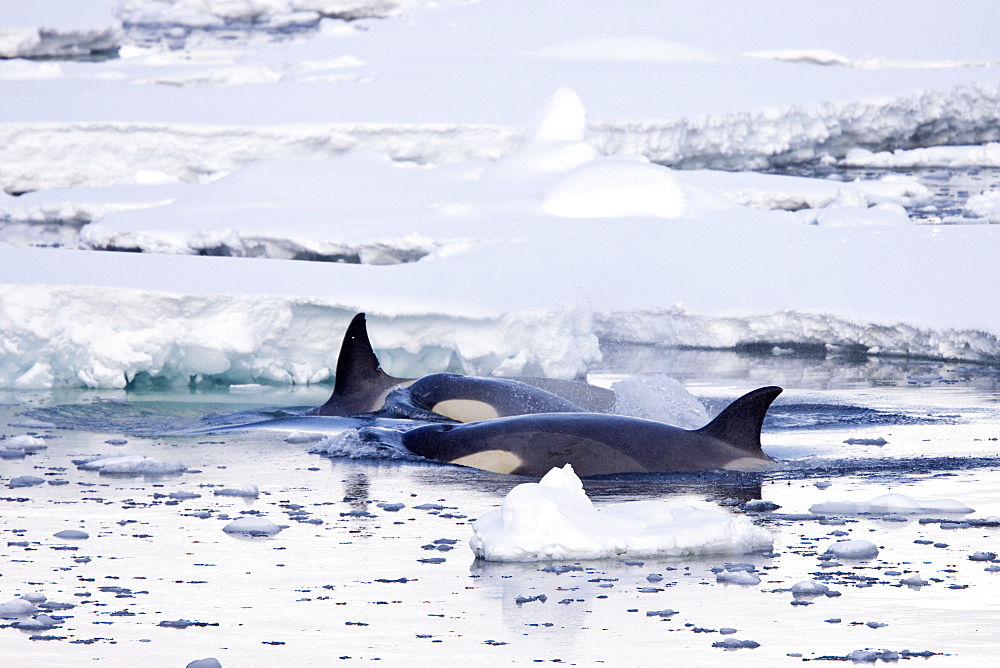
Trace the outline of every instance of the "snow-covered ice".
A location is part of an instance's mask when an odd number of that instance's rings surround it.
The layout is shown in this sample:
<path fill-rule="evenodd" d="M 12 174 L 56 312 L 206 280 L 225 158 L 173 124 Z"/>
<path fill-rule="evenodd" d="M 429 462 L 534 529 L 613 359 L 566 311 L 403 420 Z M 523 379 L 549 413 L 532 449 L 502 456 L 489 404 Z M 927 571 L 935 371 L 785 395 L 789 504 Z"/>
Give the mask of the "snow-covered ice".
<path fill-rule="evenodd" d="M 865 513 L 872 514 L 886 513 L 891 514 L 911 514 L 935 512 L 944 513 L 957 513 L 962 514 L 975 512 L 957 500 L 945 499 L 918 500 L 899 493 L 890 492 L 870 500 L 857 502 L 847 501 L 828 501 L 812 505 L 808 511 L 817 514 L 842 515 L 852 515 Z"/>
<path fill-rule="evenodd" d="M 617 556 L 687 556 L 697 554 L 742 554 L 769 549 L 772 545 L 771 535 L 765 530 L 755 526 L 746 518 L 722 512 L 690 507 L 673 508 L 663 502 L 651 501 L 631 502 L 596 508 L 584 492 L 582 483 L 568 464 L 560 469 L 553 469 L 537 483 L 523 483 L 510 491 L 499 508 L 482 515 L 473 525 L 474 534 L 469 543 L 476 556 L 491 561 L 536 561 L 610 558 Z"/>
<path fill-rule="evenodd" d="M 863 560 L 877 557 L 879 553 L 879 549 L 873 542 L 865 540 L 845 540 L 843 541 L 838 541 L 830 545 L 825 552 L 838 558 Z"/>

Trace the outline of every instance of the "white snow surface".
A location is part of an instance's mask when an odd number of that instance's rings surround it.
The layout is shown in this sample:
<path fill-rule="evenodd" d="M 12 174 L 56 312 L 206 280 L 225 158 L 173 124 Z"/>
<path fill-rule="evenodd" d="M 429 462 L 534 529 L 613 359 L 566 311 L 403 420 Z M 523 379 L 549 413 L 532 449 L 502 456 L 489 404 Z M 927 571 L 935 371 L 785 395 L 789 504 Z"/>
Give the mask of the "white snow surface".
<path fill-rule="evenodd" d="M 819 514 L 842 515 L 853 515 L 865 513 L 878 514 L 912 514 L 933 512 L 950 513 L 970 513 L 975 511 L 954 499 L 940 499 L 918 500 L 899 493 L 888 493 L 867 501 L 856 502 L 848 501 L 828 501 L 812 505 L 809 509 L 810 513 Z"/>
<path fill-rule="evenodd" d="M 355 311 L 369 312 L 371 336 L 387 370 L 400 377 L 445 370 L 482 374 L 578 377 L 600 360 L 600 340 L 712 348 L 755 342 L 827 344 L 878 353 L 996 362 L 1000 357 L 1000 315 L 983 305 L 1000 293 L 1000 233 L 991 225 L 924 225 L 909 216 L 932 195 L 916 178 L 898 173 L 854 182 L 751 172 L 805 162 L 897 170 L 924 167 L 995 167 L 1000 136 L 1000 82 L 989 21 L 969 20 L 994 10 L 987 1 L 918 2 L 906 12 L 852 0 L 834 5 L 651 3 L 623 12 L 599 2 L 360 0 L 13 0 L 0 8 L 0 77 L 6 103 L 0 110 L 0 388 L 119 387 L 150 376 L 180 383 L 203 379 L 239 384 L 312 383 L 330 379 L 343 327 Z M 962 208 L 968 222 L 1000 222 L 995 191 L 972 192 Z M 85 62 L 98 34 L 112 34 L 119 57 Z M 59 54 L 35 52 L 43 45 L 66 47 Z M 861 10 L 869 21 L 847 20 Z"/>
<path fill-rule="evenodd" d="M 571 465 L 553 469 L 538 482 L 518 485 L 509 492 L 499 508 L 488 512 L 473 523 L 474 534 L 469 543 L 477 557 L 492 561 L 539 561 L 612 558 L 618 556 L 641 557 L 668 556 L 687 556 L 701 554 L 740 554 L 769 549 L 772 545 L 771 535 L 745 517 L 717 511 L 689 507 L 673 508 L 661 501 L 626 502 L 597 509 L 587 496 Z"/>

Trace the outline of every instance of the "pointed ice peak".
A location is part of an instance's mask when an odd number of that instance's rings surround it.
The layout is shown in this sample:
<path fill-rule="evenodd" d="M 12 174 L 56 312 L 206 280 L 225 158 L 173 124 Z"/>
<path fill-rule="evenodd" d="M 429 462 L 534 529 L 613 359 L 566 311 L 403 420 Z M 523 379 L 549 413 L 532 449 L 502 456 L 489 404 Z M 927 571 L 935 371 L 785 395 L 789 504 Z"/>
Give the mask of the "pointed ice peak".
<path fill-rule="evenodd" d="M 582 482 L 575 472 L 571 464 L 567 464 L 562 467 L 554 467 L 540 479 L 539 485 L 550 487 L 561 488 L 570 491 L 583 490 Z"/>
<path fill-rule="evenodd" d="M 527 143 L 566 141 L 583 141 L 587 123 L 586 110 L 581 99 L 572 88 L 564 87 L 554 92 L 537 110 L 530 121 L 527 134 Z"/>

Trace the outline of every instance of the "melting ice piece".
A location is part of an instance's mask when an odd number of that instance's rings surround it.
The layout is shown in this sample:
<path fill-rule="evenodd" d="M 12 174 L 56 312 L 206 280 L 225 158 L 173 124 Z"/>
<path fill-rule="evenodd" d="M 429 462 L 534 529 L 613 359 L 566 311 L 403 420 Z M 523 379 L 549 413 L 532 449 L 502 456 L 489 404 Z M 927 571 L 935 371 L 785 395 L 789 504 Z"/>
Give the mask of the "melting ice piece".
<path fill-rule="evenodd" d="M 873 513 L 913 514 L 929 512 L 966 513 L 975 512 L 971 509 L 957 501 L 949 499 L 933 500 L 919 500 L 897 493 L 888 493 L 865 502 L 833 501 L 815 504 L 809 508 L 810 512 L 816 514 L 836 514 L 845 515 L 850 514 Z"/>
<path fill-rule="evenodd" d="M 681 556 L 703 554 L 742 554 L 772 548 L 772 536 L 745 517 L 691 507 L 673 508 L 661 501 L 641 501 L 618 504 L 599 509 L 593 506 L 571 465 L 549 471 L 538 483 L 524 483 L 512 489 L 499 508 L 486 513 L 473 524 L 474 532 L 470 545 L 477 557 L 492 561 L 530 561 L 595 559 L 619 556 Z"/>
<path fill-rule="evenodd" d="M 23 598 L 19 598 L 0 604 L 0 619 L 14 619 L 22 617 L 27 617 L 39 612 L 39 608 L 35 606 L 32 602 Z"/>
<path fill-rule="evenodd" d="M 217 496 L 232 496 L 248 498 L 257 498 L 259 495 L 259 490 L 257 486 L 252 484 L 248 484 L 239 489 L 231 488 L 223 488 L 213 490 L 213 494 Z"/>
<path fill-rule="evenodd" d="M 879 553 L 879 549 L 874 543 L 864 540 L 847 540 L 834 543 L 828 547 L 825 553 L 839 558 L 852 559 L 869 559 L 877 557 Z"/>
<path fill-rule="evenodd" d="M 115 455 L 111 456 L 104 456 L 76 462 L 79 469 L 86 470 L 96 470 L 103 474 L 131 474 L 160 475 L 178 473 L 185 471 L 187 466 L 179 462 L 165 462 L 152 457 L 136 455 L 130 455 L 122 456 Z"/>
<path fill-rule="evenodd" d="M 275 535 L 283 529 L 266 518 L 258 517 L 245 517 L 233 521 L 227 524 L 222 530 L 228 533 L 237 533 L 255 535 Z"/>

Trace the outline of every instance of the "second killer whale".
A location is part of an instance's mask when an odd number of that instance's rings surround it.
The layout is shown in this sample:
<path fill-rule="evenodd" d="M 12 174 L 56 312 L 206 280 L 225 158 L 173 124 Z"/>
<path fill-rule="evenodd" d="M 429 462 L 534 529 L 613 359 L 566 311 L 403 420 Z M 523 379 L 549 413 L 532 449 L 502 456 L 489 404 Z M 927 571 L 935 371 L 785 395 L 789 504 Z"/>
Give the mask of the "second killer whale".
<path fill-rule="evenodd" d="M 553 468 L 571 464 L 580 477 L 633 472 L 690 472 L 717 469 L 744 471 L 766 471 L 774 462 L 761 449 L 760 434 L 766 411 L 783 389 L 771 386 L 757 389 L 735 400 L 715 418 L 701 429 L 687 430 L 645 419 L 597 413 L 553 413 L 517 416 L 463 424 L 435 424 L 418 427 L 401 434 L 401 443 L 409 451 L 429 459 L 477 468 L 498 473 L 540 477 Z"/>
<path fill-rule="evenodd" d="M 345 332 L 336 368 L 334 390 L 326 403 L 308 413 L 315 416 L 353 416 L 378 413 L 392 417 L 412 417 L 420 419 L 446 418 L 459 422 L 467 422 L 534 413 L 590 412 L 608 413 L 615 409 L 615 396 L 613 391 L 583 382 L 531 377 L 501 378 L 466 376 L 449 373 L 437 373 L 417 378 L 396 378 L 384 372 L 370 342 L 364 313 L 357 313 Z"/>

